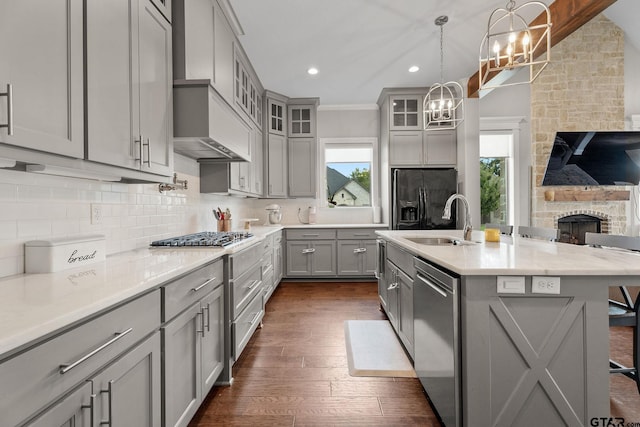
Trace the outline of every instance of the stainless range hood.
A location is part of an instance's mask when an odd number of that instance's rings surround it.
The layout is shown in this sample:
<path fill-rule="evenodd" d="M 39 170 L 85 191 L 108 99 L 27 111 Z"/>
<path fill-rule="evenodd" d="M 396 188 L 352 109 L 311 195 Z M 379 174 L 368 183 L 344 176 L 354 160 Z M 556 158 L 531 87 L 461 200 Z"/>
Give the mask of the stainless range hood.
<path fill-rule="evenodd" d="M 205 159 L 223 162 L 251 160 L 251 127 L 217 92 L 210 84 L 210 80 L 175 80 L 174 85 L 174 152 L 178 153 L 193 159 Z"/>

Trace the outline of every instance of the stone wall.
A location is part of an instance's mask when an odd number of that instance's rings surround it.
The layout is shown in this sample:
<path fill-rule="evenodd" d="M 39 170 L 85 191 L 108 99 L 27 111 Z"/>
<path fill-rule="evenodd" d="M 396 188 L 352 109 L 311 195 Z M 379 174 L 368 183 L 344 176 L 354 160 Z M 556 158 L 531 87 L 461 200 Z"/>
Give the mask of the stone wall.
<path fill-rule="evenodd" d="M 531 225 L 543 227 L 557 227 L 557 219 L 576 212 L 594 215 L 606 221 L 608 232 L 615 234 L 625 234 L 627 226 L 626 212 L 629 201 L 608 201 L 574 202 L 544 201 L 544 191 L 554 187 L 540 187 L 556 131 L 581 131 L 624 130 L 624 33 L 603 15 L 599 15 L 551 49 L 551 62 L 531 86 L 532 182 Z M 561 187 L 568 189 L 590 190 L 583 187 Z"/>

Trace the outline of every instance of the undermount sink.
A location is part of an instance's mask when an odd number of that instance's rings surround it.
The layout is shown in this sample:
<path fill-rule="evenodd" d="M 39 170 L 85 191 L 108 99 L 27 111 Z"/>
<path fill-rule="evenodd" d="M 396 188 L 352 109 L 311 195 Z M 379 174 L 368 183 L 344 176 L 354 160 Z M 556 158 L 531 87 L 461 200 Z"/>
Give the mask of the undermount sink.
<path fill-rule="evenodd" d="M 449 237 L 406 237 L 406 239 L 414 243 L 423 245 L 438 246 L 468 245 L 474 244 L 477 242 L 470 241 L 466 241 L 461 239 L 457 239 Z"/>

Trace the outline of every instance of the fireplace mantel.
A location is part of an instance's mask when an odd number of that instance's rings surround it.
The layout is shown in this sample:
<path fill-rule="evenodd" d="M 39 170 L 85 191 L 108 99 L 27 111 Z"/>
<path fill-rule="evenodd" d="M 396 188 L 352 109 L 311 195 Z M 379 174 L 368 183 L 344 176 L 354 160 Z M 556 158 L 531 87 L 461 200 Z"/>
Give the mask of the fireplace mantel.
<path fill-rule="evenodd" d="M 630 199 L 630 190 L 607 190 L 603 189 L 589 190 L 561 189 L 563 190 L 544 190 L 544 198 L 546 202 L 554 201 L 558 202 L 581 201 L 625 201 Z"/>

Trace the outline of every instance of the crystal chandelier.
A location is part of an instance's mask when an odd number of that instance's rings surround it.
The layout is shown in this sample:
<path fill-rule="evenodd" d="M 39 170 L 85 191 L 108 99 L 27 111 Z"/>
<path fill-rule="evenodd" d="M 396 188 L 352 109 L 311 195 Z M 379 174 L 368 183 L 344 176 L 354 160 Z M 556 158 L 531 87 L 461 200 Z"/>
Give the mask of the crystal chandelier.
<path fill-rule="evenodd" d="M 440 27 L 440 82 L 431 86 L 423 101 L 424 127 L 424 131 L 447 129 L 454 129 L 464 120 L 463 94 L 464 92 L 462 87 L 459 83 L 452 81 L 443 84 L 443 72 L 444 55 L 443 50 L 443 25 L 448 22 L 448 16 L 439 16 L 434 23 Z"/>
<path fill-rule="evenodd" d="M 543 3 L 536 1 L 528 2 L 516 8 L 514 1 L 509 1 L 505 8 L 498 8 L 491 13 L 488 24 L 488 30 L 483 39 L 480 47 L 479 70 L 480 90 L 533 82 L 550 61 L 551 40 L 550 35 L 551 24 L 549 8 Z M 517 69 L 529 67 L 529 80 L 512 83 L 504 83 Z M 520 15 L 523 10 L 530 16 L 537 16 L 530 24 Z M 500 72 L 507 70 L 512 72 L 498 78 L 494 78 Z"/>

